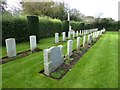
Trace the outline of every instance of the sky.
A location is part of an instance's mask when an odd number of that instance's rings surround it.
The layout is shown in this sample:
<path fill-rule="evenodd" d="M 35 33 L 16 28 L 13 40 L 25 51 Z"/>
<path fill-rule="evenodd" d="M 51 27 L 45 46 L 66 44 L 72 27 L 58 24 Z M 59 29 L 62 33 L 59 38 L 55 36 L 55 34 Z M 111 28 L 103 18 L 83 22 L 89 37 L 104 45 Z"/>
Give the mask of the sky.
<path fill-rule="evenodd" d="M 110 17 L 116 20 L 118 20 L 118 3 L 120 0 L 64 0 L 65 2 L 69 4 L 70 8 L 75 8 L 77 9 L 86 16 L 91 16 L 98 17 L 99 15 L 103 18 L 106 17 Z M 7 2 L 10 7 L 15 6 L 17 6 L 18 2 L 22 0 L 7 0 Z M 62 0 L 56 0 L 59 1 L 64 1 Z M 40 0 L 36 0 L 38 1 Z"/>

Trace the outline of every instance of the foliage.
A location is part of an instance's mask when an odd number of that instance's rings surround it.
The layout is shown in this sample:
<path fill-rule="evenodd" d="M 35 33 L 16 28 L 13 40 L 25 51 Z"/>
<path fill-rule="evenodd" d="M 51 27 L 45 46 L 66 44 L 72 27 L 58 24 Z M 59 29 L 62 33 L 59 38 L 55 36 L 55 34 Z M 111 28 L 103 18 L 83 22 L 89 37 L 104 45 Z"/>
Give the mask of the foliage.
<path fill-rule="evenodd" d="M 27 40 L 28 38 L 28 34 L 29 36 L 27 29 L 27 22 L 26 18 L 21 16 L 19 17 L 11 17 L 3 16 L 2 20 L 3 18 L 2 23 L 2 42 L 3 46 L 5 43 L 5 39 L 9 38 L 13 38 L 12 37 L 16 39 L 17 42 L 21 42 Z"/>
<path fill-rule="evenodd" d="M 28 14 L 31 15 L 48 16 L 52 18 L 55 18 L 63 20 L 66 18 L 66 13 L 64 9 L 65 8 L 64 3 L 56 3 L 51 0 L 51 2 L 26 2 L 22 3 L 23 10 L 23 14 L 28 15 Z"/>
<path fill-rule="evenodd" d="M 66 36 L 67 35 L 69 34 L 67 33 L 69 30 L 69 25 L 70 25 L 69 21 L 63 21 L 62 24 L 62 32 L 66 32 Z"/>
<path fill-rule="evenodd" d="M 96 22 L 93 23 L 93 27 L 96 27 L 100 29 L 105 28 L 107 29 L 105 30 L 112 31 L 118 31 L 118 26 L 119 26 L 117 21 L 112 20 L 114 19 L 108 18 L 102 18 L 104 19 L 97 18 Z"/>
<path fill-rule="evenodd" d="M 45 16 L 49 16 L 49 17 L 58 19 L 63 20 L 67 20 L 67 16 L 68 8 L 67 4 L 66 4 L 63 2 L 56 2 L 52 0 L 50 1 L 52 2 L 26 2 L 22 3 L 23 13 L 23 14 L 28 15 L 32 15 Z M 82 12 L 81 14 L 79 10 L 75 9 L 71 9 L 69 10 L 70 14 L 71 20 L 80 21 L 81 21 L 81 16 L 83 16 Z"/>
<path fill-rule="evenodd" d="M 36 35 L 36 36 L 37 44 L 40 38 L 39 37 L 39 18 L 36 16 L 27 16 L 28 23 L 27 27 L 28 25 L 28 29 L 29 33 L 28 35 Z"/>
<path fill-rule="evenodd" d="M 70 24 L 73 30 L 78 31 L 76 30 L 81 30 L 85 28 L 85 24 L 78 21 L 71 21 Z"/>
<path fill-rule="evenodd" d="M 39 17 L 39 23 L 37 20 L 38 24 L 34 22 L 35 21 L 31 19 L 31 24 L 29 23 L 26 17 L 22 16 L 16 16 L 16 17 L 11 15 L 7 13 L 3 15 L 2 26 L 2 45 L 5 45 L 5 39 L 14 37 L 18 43 L 19 42 L 28 41 L 31 34 L 35 34 L 36 32 L 37 37 L 41 39 L 41 38 L 52 37 L 53 37 L 56 32 L 60 33 L 61 34 L 64 30 L 64 32 L 68 32 L 69 28 L 69 24 L 71 25 L 73 30 L 78 31 L 76 30 L 81 30 L 93 28 L 100 28 L 98 29 L 106 28 L 106 30 L 117 31 L 120 29 L 120 21 L 116 22 L 112 20 L 104 19 L 103 19 L 100 21 L 96 21 L 95 23 L 91 24 L 86 24 L 82 22 L 76 21 L 70 21 L 70 23 L 67 21 L 62 21 L 58 19 L 53 19 L 49 17 L 45 16 L 46 17 Z M 31 33 L 29 32 L 30 30 L 31 32 Z M 36 30 L 35 28 L 36 25 Z"/>
<path fill-rule="evenodd" d="M 38 38 L 42 38 L 54 36 L 54 33 L 57 32 L 59 33 L 63 31 L 61 30 L 62 26 L 62 21 L 57 19 L 53 19 L 48 17 L 39 17 L 39 20 L 38 25 L 31 19 L 33 23 L 28 22 L 26 17 L 21 17 L 23 16 L 18 17 L 14 17 L 8 18 L 5 16 L 3 16 L 2 25 L 2 45 L 5 45 L 5 39 L 9 38 L 13 38 L 12 37 L 16 39 L 17 43 L 18 42 L 28 41 L 29 40 L 29 36 L 33 34 L 36 34 Z M 36 25 L 36 29 L 35 27 Z"/>
<path fill-rule="evenodd" d="M 83 14 L 81 13 L 80 12 L 80 11 L 74 8 L 75 9 L 70 9 L 69 13 L 70 11 L 70 19 L 76 21 L 82 21 L 81 17 L 79 17 Z"/>

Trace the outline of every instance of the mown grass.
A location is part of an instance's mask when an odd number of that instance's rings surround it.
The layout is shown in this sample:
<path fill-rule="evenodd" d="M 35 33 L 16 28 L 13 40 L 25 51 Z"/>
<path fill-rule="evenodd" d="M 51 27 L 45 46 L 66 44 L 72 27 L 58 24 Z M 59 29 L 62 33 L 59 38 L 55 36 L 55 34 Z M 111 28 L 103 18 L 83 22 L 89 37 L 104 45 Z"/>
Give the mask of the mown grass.
<path fill-rule="evenodd" d="M 106 34 L 101 37 L 95 45 L 91 48 L 69 72 L 59 81 L 53 79 L 45 76 L 39 73 L 39 72 L 43 70 L 44 66 L 43 65 L 43 51 L 40 51 L 42 52 L 32 54 L 23 58 L 17 59 L 19 60 L 12 61 L 2 65 L 2 78 L 3 82 L 2 83 L 3 88 L 114 88 L 118 87 L 118 43 L 118 36 L 117 32 L 107 32 Z M 54 45 L 54 38 L 48 38 L 40 41 L 40 44 L 37 46 L 42 49 L 50 47 Z M 66 43 L 62 43 L 64 48 L 64 54 L 66 54 L 67 50 L 67 43 L 65 42 Z M 22 44 L 19 46 L 23 47 L 21 48 L 26 47 L 22 50 L 29 49 L 29 42 L 28 45 L 24 46 Z M 76 40 L 75 38 L 73 48 L 76 49 Z M 82 39 L 81 42 L 82 44 Z M 17 49 L 20 50 L 22 49 Z"/>

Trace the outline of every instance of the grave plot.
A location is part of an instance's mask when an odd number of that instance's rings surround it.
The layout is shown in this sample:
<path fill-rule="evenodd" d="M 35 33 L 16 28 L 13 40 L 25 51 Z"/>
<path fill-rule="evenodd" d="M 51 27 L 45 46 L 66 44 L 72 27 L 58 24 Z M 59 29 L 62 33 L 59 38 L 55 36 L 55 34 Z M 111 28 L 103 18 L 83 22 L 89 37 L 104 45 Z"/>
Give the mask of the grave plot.
<path fill-rule="evenodd" d="M 97 42 L 72 68 L 63 78 L 58 81 L 59 80 L 52 79 L 43 75 L 44 74 L 39 74 L 38 72 L 43 70 L 44 66 L 43 59 L 43 53 L 42 51 L 38 53 L 31 54 L 28 56 L 12 62 L 8 63 L 2 65 L 3 73 L 3 88 L 10 87 L 10 88 L 14 88 L 16 87 L 21 88 L 25 87 L 30 88 L 36 87 L 37 88 L 74 88 L 74 87 L 79 88 L 85 88 L 88 86 L 89 88 L 93 88 L 97 86 L 99 88 L 110 88 L 117 87 L 118 80 L 117 75 L 118 75 L 117 72 L 118 58 L 117 60 L 118 54 L 117 56 L 118 48 L 118 43 L 117 45 L 118 39 L 118 33 L 116 32 L 106 32 Z M 54 42 L 54 38 L 49 38 L 41 40 L 41 44 L 38 46 L 44 47 L 48 47 L 46 48 L 52 47 Z M 73 40 L 75 41 L 73 44 L 73 51 L 76 47 L 76 41 L 78 40 Z M 68 44 L 66 43 L 64 43 L 64 49 L 67 49 L 66 45 Z M 81 45 L 82 43 L 83 39 L 81 37 Z M 67 53 L 67 50 L 64 50 L 65 53 Z M 106 56 L 108 57 L 110 58 L 106 58 Z M 105 81 L 104 83 L 102 82 Z"/>
<path fill-rule="evenodd" d="M 77 49 L 74 50 L 72 49 L 73 45 L 73 40 L 68 40 L 67 45 L 68 45 L 67 48 L 67 54 L 63 59 L 63 54 L 61 54 L 62 52 L 63 47 L 62 45 L 60 50 L 59 46 L 57 47 L 52 47 L 49 49 L 45 49 L 44 52 L 44 70 L 39 73 L 41 73 L 48 76 L 49 77 L 53 78 L 54 79 L 60 80 L 67 72 L 71 70 L 72 66 L 76 64 L 81 57 L 91 48 L 100 37 L 99 35 L 92 40 L 92 36 L 91 38 L 92 35 L 89 34 L 87 38 L 88 38 L 86 41 L 86 37 L 84 34 L 83 44 L 80 48 L 80 37 L 77 38 Z M 61 49 L 61 53 L 60 52 Z"/>
<path fill-rule="evenodd" d="M 33 36 L 30 36 L 30 50 L 27 50 L 22 52 L 16 53 L 16 43 L 14 38 L 10 38 L 5 40 L 6 44 L 7 56 L 1 58 L 3 59 L 0 60 L 2 63 L 0 64 L 3 64 L 17 59 L 23 57 L 30 55 L 32 53 L 38 52 L 43 50 L 41 48 L 40 50 L 37 46 L 36 40 L 36 36 L 35 35 L 31 35 Z"/>

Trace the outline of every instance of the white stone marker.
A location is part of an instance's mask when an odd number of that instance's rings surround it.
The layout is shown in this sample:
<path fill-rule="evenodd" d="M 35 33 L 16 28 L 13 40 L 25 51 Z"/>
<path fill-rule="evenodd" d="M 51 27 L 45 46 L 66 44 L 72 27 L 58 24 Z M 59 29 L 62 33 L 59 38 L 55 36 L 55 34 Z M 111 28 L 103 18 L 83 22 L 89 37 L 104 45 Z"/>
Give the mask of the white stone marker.
<path fill-rule="evenodd" d="M 64 32 L 62 33 L 63 39 L 61 40 L 66 41 L 66 32 Z"/>
<path fill-rule="evenodd" d="M 37 47 L 36 40 L 36 36 L 35 35 L 31 35 L 30 38 L 30 47 L 31 51 L 34 51 Z"/>
<path fill-rule="evenodd" d="M 16 43 L 14 38 L 10 38 L 5 40 L 6 44 L 7 54 L 8 57 L 12 57 L 16 56 Z"/>
<path fill-rule="evenodd" d="M 81 31 L 81 29 L 79 34 L 82 35 Z"/>
<path fill-rule="evenodd" d="M 95 32 L 93 32 L 93 38 L 95 38 Z"/>
<path fill-rule="evenodd" d="M 76 37 L 78 37 L 79 36 L 79 32 L 77 30 L 76 32 Z"/>
<path fill-rule="evenodd" d="M 68 39 L 71 39 L 71 32 L 69 30 L 68 35 Z"/>
<path fill-rule="evenodd" d="M 92 36 L 92 32 L 90 35 L 90 45 L 92 41 L 93 40 Z"/>
<path fill-rule="evenodd" d="M 83 47 L 85 47 L 86 39 L 86 35 L 84 35 L 83 40 Z"/>
<path fill-rule="evenodd" d="M 75 31 L 73 31 L 73 40 L 75 37 Z"/>
<path fill-rule="evenodd" d="M 69 27 L 69 31 L 71 31 L 72 30 L 70 25 Z"/>
<path fill-rule="evenodd" d="M 80 48 L 80 37 L 78 37 L 77 40 L 77 50 L 81 49 Z"/>
<path fill-rule="evenodd" d="M 91 43 L 90 42 L 90 34 L 88 34 L 88 40 L 87 44 Z"/>
<path fill-rule="evenodd" d="M 63 53 L 62 52 L 63 46 L 61 45 L 57 47 L 54 46 L 49 49 L 44 49 L 44 72 L 46 75 L 50 75 L 51 72 L 55 70 L 59 67 L 64 63 Z"/>
<path fill-rule="evenodd" d="M 59 43 L 59 33 L 55 33 L 55 42 L 56 44 Z"/>
<path fill-rule="evenodd" d="M 69 58 L 72 54 L 73 41 L 72 40 L 68 40 L 67 45 L 67 54 Z"/>
<path fill-rule="evenodd" d="M 63 48 L 63 46 L 61 45 L 57 46 L 61 49 L 60 50 L 62 57 L 62 61 L 64 59 Z"/>

